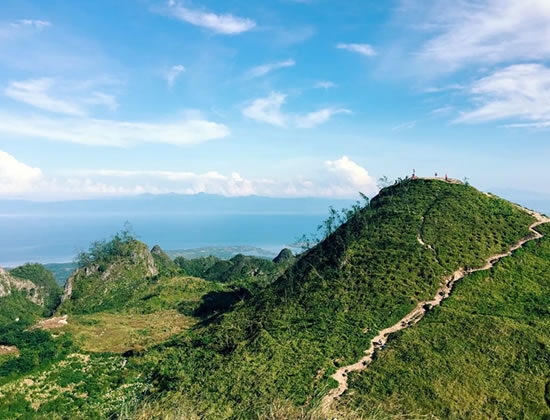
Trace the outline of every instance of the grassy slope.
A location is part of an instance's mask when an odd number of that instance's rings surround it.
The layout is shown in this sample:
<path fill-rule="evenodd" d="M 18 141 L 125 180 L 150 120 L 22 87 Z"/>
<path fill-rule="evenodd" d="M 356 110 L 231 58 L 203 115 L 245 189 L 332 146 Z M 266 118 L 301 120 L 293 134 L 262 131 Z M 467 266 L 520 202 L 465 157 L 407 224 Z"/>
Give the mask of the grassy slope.
<path fill-rule="evenodd" d="M 184 336 L 171 345 L 149 354 L 143 362 L 153 367 L 158 390 L 185 394 L 185 400 L 192 400 L 200 413 L 212 417 L 249 417 L 266 408 L 274 398 L 290 399 L 296 404 L 315 404 L 326 391 L 329 377 L 336 365 L 357 359 L 376 331 L 397 321 L 418 302 L 432 296 L 443 277 L 461 266 L 477 266 L 490 255 L 501 252 L 518 239 L 526 235 L 531 218 L 504 201 L 486 196 L 471 187 L 419 180 L 383 190 L 368 208 L 304 256 L 274 285 L 213 323 Z M 425 241 L 434 245 L 437 255 L 418 243 L 417 236 L 421 231 Z"/>
<path fill-rule="evenodd" d="M 377 407 L 385 413 L 404 413 L 431 414 L 448 419 L 489 419 L 506 418 L 531 419 L 550 418 L 550 237 L 546 237 L 538 243 L 530 243 L 512 257 L 502 261 L 492 270 L 467 277 L 459 283 L 448 301 L 425 317 L 420 324 L 397 335 L 368 370 L 354 376 L 350 394 L 345 397 L 343 406 L 360 408 Z M 546 225 L 538 228 L 550 236 L 550 227 Z"/>

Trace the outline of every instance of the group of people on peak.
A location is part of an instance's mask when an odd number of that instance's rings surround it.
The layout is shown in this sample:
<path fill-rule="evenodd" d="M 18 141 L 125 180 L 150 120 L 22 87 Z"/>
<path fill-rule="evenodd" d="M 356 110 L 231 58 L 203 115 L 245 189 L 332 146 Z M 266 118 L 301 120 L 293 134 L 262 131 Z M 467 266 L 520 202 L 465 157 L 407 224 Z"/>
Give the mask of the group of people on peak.
<path fill-rule="evenodd" d="M 414 170 L 413 168 L 412 179 L 417 179 L 415 168 Z M 444 179 L 446 181 L 450 180 L 449 179 L 447 174 L 445 174 Z M 438 174 L 437 171 L 435 174 L 435 178 L 438 178 Z"/>

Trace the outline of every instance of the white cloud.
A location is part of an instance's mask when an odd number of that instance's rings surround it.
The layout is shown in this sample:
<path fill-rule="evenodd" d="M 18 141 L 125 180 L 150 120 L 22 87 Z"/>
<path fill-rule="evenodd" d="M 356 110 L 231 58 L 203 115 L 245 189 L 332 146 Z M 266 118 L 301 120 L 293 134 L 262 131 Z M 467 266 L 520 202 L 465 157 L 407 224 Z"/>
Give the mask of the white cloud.
<path fill-rule="evenodd" d="M 141 143 L 163 143 L 175 145 L 189 145 L 226 137 L 231 133 L 225 125 L 204 120 L 194 119 L 166 122 L 132 122 L 85 118 L 50 118 L 38 116 L 24 116 L 0 112 L 0 133 L 17 137 L 45 139 L 49 140 L 101 146 L 126 147 Z"/>
<path fill-rule="evenodd" d="M 370 56 L 369 57 L 377 55 L 377 53 L 374 49 L 370 44 L 361 44 L 353 43 L 349 44 L 341 43 L 337 45 L 337 48 L 340 49 L 346 50 L 366 56 Z"/>
<path fill-rule="evenodd" d="M 51 26 L 51 22 L 42 20 L 23 19 L 10 23 L 10 26 L 15 28 L 24 27 L 32 27 L 38 29 L 40 29 Z"/>
<path fill-rule="evenodd" d="M 329 160 L 325 162 L 325 165 L 330 172 L 334 175 L 336 183 L 332 182 L 332 189 L 336 192 L 340 193 L 336 195 L 350 195 L 359 191 L 360 191 L 366 194 L 371 194 L 377 191 L 377 188 L 375 179 L 369 175 L 367 170 L 351 160 L 346 155 L 341 158 L 333 161 Z"/>
<path fill-rule="evenodd" d="M 172 16 L 178 19 L 194 25 L 206 28 L 216 33 L 230 35 L 238 34 L 252 30 L 257 25 L 252 19 L 238 17 L 231 14 L 216 14 L 207 12 L 200 10 L 187 8 L 174 0 L 170 0 L 168 4 L 168 13 Z"/>
<path fill-rule="evenodd" d="M 311 128 L 326 122 L 333 116 L 339 114 L 350 114 L 352 111 L 341 108 L 327 108 L 301 115 L 299 114 L 287 114 L 282 112 L 281 109 L 286 100 L 286 95 L 278 92 L 272 92 L 268 97 L 256 99 L 247 107 L 243 109 L 243 115 L 247 118 L 260 122 L 262 122 L 281 127 L 285 127 L 290 124 L 294 125 L 301 128 Z"/>
<path fill-rule="evenodd" d="M 247 118 L 257 121 L 266 123 L 277 126 L 284 127 L 286 124 L 287 117 L 281 113 L 281 107 L 284 103 L 286 99 L 286 95 L 277 92 L 273 92 L 267 97 L 254 100 L 251 105 L 250 105 L 243 110 L 243 115 Z"/>
<path fill-rule="evenodd" d="M 112 111 L 116 111 L 118 109 L 119 105 L 114 95 L 107 94 L 103 92 L 92 92 L 91 97 L 85 100 L 88 104 L 102 106 L 106 107 Z"/>
<path fill-rule="evenodd" d="M 359 191 L 369 194 L 377 193 L 376 183 L 366 170 L 345 156 L 333 161 L 326 161 L 314 177 L 306 178 L 302 176 L 289 179 L 282 177 L 278 179 L 248 178 L 235 171 L 225 174 L 213 170 L 202 173 L 189 171 L 101 169 L 93 170 L 72 170 L 58 173 L 55 177 L 46 175 L 38 168 L 33 168 L 17 160 L 12 156 L 0 150 L 0 198 L 26 198 L 52 200 L 131 195 L 147 193 L 157 194 L 172 193 L 187 194 L 206 193 L 230 196 L 241 196 L 254 195 L 284 197 L 356 197 Z"/>
<path fill-rule="evenodd" d="M 286 60 L 274 63 L 266 64 L 255 67 L 251 69 L 246 73 L 246 77 L 250 78 L 254 78 L 263 76 L 273 71 L 282 68 L 295 66 L 296 62 L 292 59 Z"/>
<path fill-rule="evenodd" d="M 174 83 L 181 73 L 185 72 L 186 70 L 184 66 L 180 64 L 172 66 L 165 74 L 165 77 L 168 83 L 169 87 L 173 87 Z"/>
<path fill-rule="evenodd" d="M 476 123 L 499 120 L 517 119 L 521 121 L 528 121 L 538 125 L 550 122 L 550 69 L 540 64 L 520 64 L 511 66 L 496 71 L 492 74 L 475 82 L 470 91 L 473 96 L 475 103 L 479 104 L 478 109 L 463 113 L 455 122 L 470 123 Z"/>
<path fill-rule="evenodd" d="M 411 122 L 406 122 L 398 125 L 391 128 L 392 131 L 399 131 L 408 130 L 413 128 L 417 125 L 416 121 L 409 121 Z"/>
<path fill-rule="evenodd" d="M 18 194 L 26 191 L 42 178 L 42 171 L 38 168 L 34 168 L 20 162 L 11 155 L 1 150 L 0 151 L 0 195 L 9 195 Z"/>
<path fill-rule="evenodd" d="M 50 21 L 39 20 L 23 19 L 8 23 L 7 25 L 0 26 L 0 40 L 7 40 L 17 38 L 33 32 L 39 31 L 43 29 L 52 25 Z"/>
<path fill-rule="evenodd" d="M 54 98 L 50 96 L 49 91 L 55 83 L 54 79 L 46 78 L 34 79 L 23 81 L 15 81 L 10 83 L 4 91 L 5 95 L 11 98 L 25 103 L 41 109 L 53 112 L 71 115 L 83 115 L 86 113 L 76 104 L 63 100 Z"/>
<path fill-rule="evenodd" d="M 439 64 L 443 71 L 452 71 L 471 63 L 497 64 L 529 60 L 550 59 L 550 3 L 546 0 L 443 0 L 435 3 L 435 6 L 427 10 L 423 0 L 417 0 L 418 7 L 423 16 L 424 27 L 429 31 L 437 34 L 422 47 L 421 56 L 425 62 L 430 64 L 430 69 Z"/>
<path fill-rule="evenodd" d="M 312 112 L 302 116 L 297 116 L 297 126 L 303 128 L 311 128 L 329 121 L 332 116 L 339 114 L 351 114 L 351 110 L 344 109 L 326 108 L 318 111 Z"/>
<path fill-rule="evenodd" d="M 336 88 L 338 85 L 333 82 L 329 81 L 320 81 L 315 84 L 315 88 L 324 89 Z"/>
<path fill-rule="evenodd" d="M 96 87 L 99 82 L 90 80 L 75 82 L 62 82 L 52 78 L 41 78 L 19 81 L 11 81 L 4 90 L 4 94 L 12 99 L 22 102 L 40 109 L 56 113 L 74 116 L 83 116 L 87 114 L 87 109 L 90 105 L 95 106 L 103 106 L 114 112 L 118 107 L 118 103 L 115 96 L 101 91 L 90 90 Z"/>

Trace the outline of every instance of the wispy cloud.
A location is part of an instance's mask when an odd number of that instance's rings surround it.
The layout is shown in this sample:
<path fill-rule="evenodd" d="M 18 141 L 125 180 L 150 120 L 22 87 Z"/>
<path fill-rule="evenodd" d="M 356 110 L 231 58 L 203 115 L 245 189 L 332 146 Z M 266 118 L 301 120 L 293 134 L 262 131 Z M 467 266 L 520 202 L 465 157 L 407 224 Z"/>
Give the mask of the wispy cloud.
<path fill-rule="evenodd" d="M 180 3 L 174 0 L 169 0 L 167 10 L 168 14 L 178 19 L 194 25 L 206 28 L 216 33 L 228 35 L 234 35 L 249 31 L 256 27 L 256 23 L 252 19 L 238 17 L 231 14 L 217 14 L 197 9 L 193 9 L 185 7 Z"/>
<path fill-rule="evenodd" d="M 540 64 L 520 64 L 511 66 L 496 71 L 492 74 L 475 82 L 470 90 L 472 96 L 475 103 L 479 104 L 478 108 L 472 111 L 463 112 L 456 122 L 463 123 L 478 123 L 491 121 L 516 119 L 534 125 L 546 124 L 550 122 L 550 69 Z"/>
<path fill-rule="evenodd" d="M 350 114 L 352 111 L 341 108 L 325 108 L 305 114 L 297 114 L 283 113 L 281 109 L 286 100 L 287 96 L 279 92 L 272 92 L 269 96 L 255 100 L 242 111 L 244 116 L 249 119 L 281 127 L 292 125 L 302 128 L 311 128 L 327 122 L 335 115 L 340 114 Z"/>
<path fill-rule="evenodd" d="M 406 122 L 395 126 L 390 129 L 393 131 L 402 131 L 411 129 L 415 127 L 416 127 L 417 123 L 416 121 L 409 121 L 411 122 Z"/>
<path fill-rule="evenodd" d="M 186 71 L 185 67 L 183 65 L 179 64 L 177 65 L 173 65 L 169 70 L 165 72 L 165 79 L 166 79 L 169 86 L 169 87 L 173 87 L 174 84 L 176 80 L 182 73 Z"/>
<path fill-rule="evenodd" d="M 79 105 L 64 100 L 53 98 L 49 93 L 49 91 L 55 83 L 54 79 L 46 78 L 34 79 L 23 81 L 15 81 L 10 83 L 8 87 L 4 89 L 4 94 L 9 97 L 41 109 L 57 113 L 81 116 L 85 114 L 84 110 Z"/>
<path fill-rule="evenodd" d="M 360 54 L 366 56 L 371 57 L 377 55 L 377 53 L 371 45 L 363 43 L 362 44 L 354 43 L 349 44 L 343 43 L 337 44 L 337 48 Z"/>
<path fill-rule="evenodd" d="M 430 63 L 429 70 L 439 69 L 446 71 L 453 71 L 471 63 L 491 64 L 516 62 L 520 60 L 534 60 L 550 58 L 550 3 L 546 0 L 460 0 L 445 0 L 434 3 L 433 7 L 426 10 L 426 3 L 422 0 L 413 0 L 423 17 L 425 31 L 436 33 L 425 43 L 420 52 L 420 57 L 426 63 Z"/>
<path fill-rule="evenodd" d="M 297 63 L 292 59 L 288 59 L 286 60 L 274 63 L 266 64 L 255 67 L 246 72 L 246 78 L 254 78 L 263 76 L 275 70 L 287 67 L 293 67 Z"/>
<path fill-rule="evenodd" d="M 230 132 L 225 125 L 205 120 L 194 119 L 166 122 L 133 122 L 86 118 L 51 118 L 33 115 L 18 115 L 0 111 L 0 132 L 14 137 L 43 139 L 48 140 L 100 146 L 121 147 L 127 147 L 142 143 L 162 143 L 180 146 L 202 143 L 210 140 L 219 139 L 229 136 Z"/>
<path fill-rule="evenodd" d="M 243 115 L 247 118 L 257 121 L 266 123 L 277 126 L 284 127 L 287 122 L 287 117 L 281 113 L 281 107 L 284 103 L 286 99 L 286 95 L 278 92 L 272 92 L 268 97 L 256 99 L 247 107 L 243 111 Z"/>
<path fill-rule="evenodd" d="M 341 114 L 351 114 L 350 110 L 339 108 L 327 108 L 312 112 L 302 116 L 297 116 L 297 126 L 303 128 L 311 128 L 322 124 L 330 120 L 334 115 Z"/>
<path fill-rule="evenodd" d="M 339 86 L 333 82 L 329 81 L 320 81 L 316 83 L 314 87 L 320 89 L 326 89 L 335 88 Z"/>
<path fill-rule="evenodd" d="M 5 96 L 43 110 L 63 114 L 75 116 L 83 116 L 87 114 L 88 107 L 93 106 L 103 106 L 113 111 L 118 108 L 118 103 L 114 95 L 91 89 L 98 88 L 97 81 L 61 82 L 52 78 L 39 78 L 20 81 L 14 81 L 10 82 L 3 92 Z"/>
<path fill-rule="evenodd" d="M 38 31 L 53 25 L 52 23 L 44 20 L 39 20 L 23 19 L 21 20 L 13 21 L 0 27 L 0 41 L 2 40 L 16 38 L 27 33 Z"/>

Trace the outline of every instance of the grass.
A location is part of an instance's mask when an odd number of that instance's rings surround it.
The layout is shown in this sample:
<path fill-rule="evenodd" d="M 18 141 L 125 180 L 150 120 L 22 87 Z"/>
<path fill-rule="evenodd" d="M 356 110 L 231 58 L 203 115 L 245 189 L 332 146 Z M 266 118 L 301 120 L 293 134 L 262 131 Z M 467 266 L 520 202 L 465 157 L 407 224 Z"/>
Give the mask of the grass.
<path fill-rule="evenodd" d="M 428 414 L 447 419 L 533 419 L 550 418 L 550 240 L 548 236 L 536 244 L 532 242 L 509 258 L 502 260 L 491 271 L 474 274 L 460 281 L 450 298 L 439 308 L 429 313 L 419 324 L 396 335 L 368 370 L 353 376 L 350 391 L 340 405 L 346 409 L 380 405 L 388 415 L 401 412 Z M 550 227 L 543 225 L 539 229 L 550 236 Z"/>
<path fill-rule="evenodd" d="M 166 310 L 148 314 L 97 313 L 88 315 L 75 315 L 70 317 L 68 325 L 56 331 L 71 333 L 80 347 L 86 352 L 99 352 L 122 353 L 132 349 L 143 349 L 167 341 L 170 337 L 191 327 L 196 323 L 196 319 L 181 314 L 175 310 Z"/>

